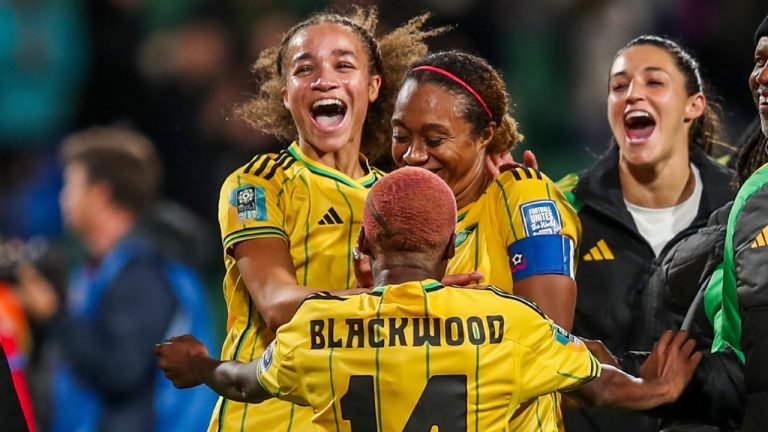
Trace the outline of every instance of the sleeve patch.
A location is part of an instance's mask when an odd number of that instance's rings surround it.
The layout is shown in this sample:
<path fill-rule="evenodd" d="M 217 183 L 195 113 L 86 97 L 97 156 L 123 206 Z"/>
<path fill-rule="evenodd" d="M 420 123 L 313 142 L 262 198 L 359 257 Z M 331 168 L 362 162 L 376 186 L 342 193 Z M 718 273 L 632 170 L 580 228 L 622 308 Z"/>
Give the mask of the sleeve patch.
<path fill-rule="evenodd" d="M 526 236 L 527 237 L 539 235 L 556 234 L 560 233 L 562 226 L 560 214 L 556 204 L 553 200 L 538 200 L 527 202 L 519 206 L 522 215 Z"/>
<path fill-rule="evenodd" d="M 264 352 L 261 357 L 260 372 L 266 372 L 272 364 L 273 360 L 273 355 L 275 343 L 274 339 L 268 346 Z"/>
<path fill-rule="evenodd" d="M 236 208 L 239 222 L 250 220 L 259 221 L 267 221 L 267 216 L 265 192 L 263 187 L 251 185 L 243 185 L 231 191 L 229 201 L 232 206 Z"/>
<path fill-rule="evenodd" d="M 568 345 L 570 342 L 577 345 L 581 343 L 581 341 L 569 332 L 556 324 L 552 323 L 553 330 L 554 336 L 556 341 L 562 345 Z"/>
<path fill-rule="evenodd" d="M 547 274 L 556 274 L 574 277 L 573 258 L 574 249 L 572 240 L 565 236 L 556 234 L 554 235 L 542 235 L 523 238 L 511 244 L 508 248 L 508 252 L 513 281 L 517 282 L 529 276 Z"/>

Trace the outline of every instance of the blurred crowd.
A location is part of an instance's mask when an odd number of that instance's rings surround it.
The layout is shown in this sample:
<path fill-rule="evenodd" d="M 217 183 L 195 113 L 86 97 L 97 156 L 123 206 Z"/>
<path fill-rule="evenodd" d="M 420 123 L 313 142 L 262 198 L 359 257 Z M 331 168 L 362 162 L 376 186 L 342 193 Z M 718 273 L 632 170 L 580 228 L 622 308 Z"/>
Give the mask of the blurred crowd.
<path fill-rule="evenodd" d="M 259 52 L 280 42 L 283 32 L 312 11 L 352 3 L 379 6 L 383 31 L 425 10 L 432 12 L 429 26 L 453 25 L 454 29 L 430 42 L 431 49 L 457 48 L 477 53 L 502 71 L 512 96 L 515 114 L 527 139 L 521 147 L 534 150 L 551 178 L 583 169 L 607 148 L 611 134 L 605 118 L 606 73 L 617 50 L 634 36 L 645 33 L 667 35 L 694 52 L 725 113 L 726 141 L 733 144 L 756 115 L 744 78 L 752 68 L 753 32 L 765 13 L 765 4 L 757 0 L 730 2 L 711 0 L 561 0 L 545 2 L 526 0 L 317 1 L 303 0 L 7 0 L 0 5 L 0 336 L 12 370 L 28 369 L 28 391 L 18 392 L 27 415 L 47 413 L 45 392 L 51 371 L 43 348 L 50 329 L 50 321 L 66 291 L 68 275 L 81 268 L 93 252 L 80 235 L 64 230 L 60 200 L 65 166 L 60 156 L 66 136 L 94 126 L 117 126 L 138 131 L 154 144 L 161 166 L 160 203 L 141 224 L 142 237 L 152 239 L 153 248 L 200 273 L 217 329 L 223 329 L 223 304 L 220 297 L 221 265 L 216 220 L 219 189 L 225 176 L 257 154 L 277 150 L 288 144 L 255 130 L 232 111 L 257 89 L 250 69 Z M 30 311 L 24 292 L 16 292 L 20 277 L 38 279 L 23 270 L 31 263 L 50 285 L 49 297 L 33 304 L 48 311 Z M 392 168 L 388 154 L 377 166 Z"/>

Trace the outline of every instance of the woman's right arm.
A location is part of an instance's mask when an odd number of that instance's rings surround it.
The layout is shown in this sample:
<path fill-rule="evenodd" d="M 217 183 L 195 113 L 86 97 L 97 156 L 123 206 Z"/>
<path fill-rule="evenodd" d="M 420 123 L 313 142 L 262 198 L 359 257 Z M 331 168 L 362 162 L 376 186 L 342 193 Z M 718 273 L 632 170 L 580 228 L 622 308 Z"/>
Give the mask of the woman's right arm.
<path fill-rule="evenodd" d="M 302 286 L 297 283 L 295 270 L 288 246 L 285 240 L 277 237 L 267 237 L 247 240 L 240 242 L 233 246 L 233 252 L 241 276 L 251 298 L 267 326 L 273 331 L 289 321 L 303 301 L 308 295 L 319 291 Z"/>

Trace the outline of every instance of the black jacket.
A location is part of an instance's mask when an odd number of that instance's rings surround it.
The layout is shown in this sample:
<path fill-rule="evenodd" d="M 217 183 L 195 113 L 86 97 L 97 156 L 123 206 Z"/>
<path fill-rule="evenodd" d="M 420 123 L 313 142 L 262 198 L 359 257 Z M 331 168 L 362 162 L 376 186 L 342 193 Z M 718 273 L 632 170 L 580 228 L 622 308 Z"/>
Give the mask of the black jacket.
<path fill-rule="evenodd" d="M 660 297 L 647 304 L 644 310 L 655 311 L 651 317 L 644 316 L 649 344 L 654 343 L 665 329 L 679 329 L 687 316 L 686 327 L 690 336 L 697 341 L 697 347 L 704 355 L 690 383 L 676 403 L 654 409 L 649 413 L 661 418 L 666 431 L 690 430 L 691 424 L 706 424 L 715 426 L 724 431 L 737 430 L 743 416 L 746 396 L 743 363 L 733 351 L 710 353 L 715 331 L 705 311 L 704 294 L 714 270 L 722 262 L 727 219 L 731 208 L 731 202 L 713 213 L 707 226 L 677 243 L 664 257 L 659 268 L 650 278 L 647 291 L 661 293 Z M 648 357 L 649 352 L 632 352 L 624 355 L 622 367 L 626 372 L 638 376 L 640 364 Z M 695 430 L 711 430 L 698 426 Z M 655 316 L 660 319 L 648 319 Z"/>
<path fill-rule="evenodd" d="M 579 264 L 576 276 L 578 291 L 573 333 L 582 337 L 601 340 L 622 362 L 624 353 L 631 351 L 648 351 L 653 346 L 648 342 L 655 340 L 655 329 L 649 332 L 648 323 L 656 319 L 658 308 L 654 307 L 655 299 L 661 299 L 662 293 L 658 291 L 659 287 L 648 287 L 649 278 L 657 269 L 670 248 L 705 225 L 711 213 L 732 199 L 735 194 L 730 185 L 732 172 L 707 156 L 700 149 L 692 149 L 690 156 L 692 163 L 698 168 L 704 188 L 698 212 L 692 224 L 673 238 L 656 258 L 650 245 L 640 234 L 624 202 L 619 179 L 619 149 L 613 146 L 590 168 L 579 174 L 577 183 L 571 192 L 572 202 L 579 213 L 583 229 Z M 565 428 L 570 431 L 654 431 L 659 427 L 656 420 L 639 414 L 597 409 L 585 409 L 565 413 Z"/>

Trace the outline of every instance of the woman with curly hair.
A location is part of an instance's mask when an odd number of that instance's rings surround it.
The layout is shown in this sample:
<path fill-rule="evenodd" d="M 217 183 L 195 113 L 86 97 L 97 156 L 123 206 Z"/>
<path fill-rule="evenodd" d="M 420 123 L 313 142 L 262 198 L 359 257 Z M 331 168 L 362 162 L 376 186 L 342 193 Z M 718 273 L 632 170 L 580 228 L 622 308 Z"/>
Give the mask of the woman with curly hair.
<path fill-rule="evenodd" d="M 422 30 L 427 15 L 420 15 L 384 37 L 374 37 L 378 14 L 372 9 L 353 8 L 350 14 L 318 13 L 288 30 L 279 46 L 263 51 L 253 68 L 261 86 L 254 98 L 237 109 L 257 129 L 294 141 L 288 148 L 275 154 L 259 155 L 227 177 L 220 193 L 219 216 L 226 269 L 224 292 L 228 310 L 227 332 L 221 358 L 247 362 L 259 357 L 275 336 L 276 329 L 290 319 L 305 297 L 316 290 L 346 290 L 354 288 L 353 253 L 367 191 L 384 173 L 370 166 L 362 153 L 373 159 L 385 152 L 390 142 L 390 120 L 394 96 L 409 64 L 428 52 L 423 39 L 442 33 L 443 29 Z M 311 409 L 276 400 L 256 406 L 220 399 L 212 416 L 209 431 L 258 430 L 310 430 Z"/>

